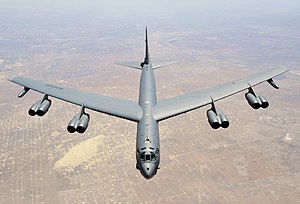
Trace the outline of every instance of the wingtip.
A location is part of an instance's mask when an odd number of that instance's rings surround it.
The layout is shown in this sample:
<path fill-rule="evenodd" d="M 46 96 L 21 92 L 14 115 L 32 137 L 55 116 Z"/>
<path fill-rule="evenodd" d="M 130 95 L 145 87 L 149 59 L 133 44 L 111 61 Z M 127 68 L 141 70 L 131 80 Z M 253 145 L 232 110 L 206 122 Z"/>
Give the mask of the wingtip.
<path fill-rule="evenodd" d="M 12 81 L 17 77 L 15 76 L 11 77 L 10 78 L 9 76 L 8 81 L 14 82 Z"/>
<path fill-rule="evenodd" d="M 283 73 L 287 73 L 285 72 L 291 71 L 289 69 L 282 67 L 281 68 L 277 68 Z"/>

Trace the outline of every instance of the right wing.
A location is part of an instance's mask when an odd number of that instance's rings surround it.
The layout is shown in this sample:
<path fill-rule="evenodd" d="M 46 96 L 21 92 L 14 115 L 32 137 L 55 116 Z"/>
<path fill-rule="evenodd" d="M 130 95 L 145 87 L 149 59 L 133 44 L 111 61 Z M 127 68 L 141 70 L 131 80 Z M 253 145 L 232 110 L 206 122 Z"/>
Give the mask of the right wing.
<path fill-rule="evenodd" d="M 8 80 L 22 86 L 26 88 L 26 89 L 30 89 L 55 98 L 90 109 L 99 112 L 114 116 L 133 121 L 138 122 L 142 116 L 142 108 L 135 102 L 123 99 L 106 96 L 89 93 L 73 89 L 61 87 L 62 86 L 53 85 L 38 81 L 23 77 L 17 76 Z"/>
<path fill-rule="evenodd" d="M 188 94 L 178 96 L 160 101 L 156 105 L 153 110 L 153 115 L 155 120 L 160 121 L 191 111 L 210 104 L 214 101 L 217 101 L 235 94 L 268 80 L 269 80 L 289 70 L 279 68 L 277 69 L 269 70 L 243 79 L 230 82 L 212 87 Z"/>

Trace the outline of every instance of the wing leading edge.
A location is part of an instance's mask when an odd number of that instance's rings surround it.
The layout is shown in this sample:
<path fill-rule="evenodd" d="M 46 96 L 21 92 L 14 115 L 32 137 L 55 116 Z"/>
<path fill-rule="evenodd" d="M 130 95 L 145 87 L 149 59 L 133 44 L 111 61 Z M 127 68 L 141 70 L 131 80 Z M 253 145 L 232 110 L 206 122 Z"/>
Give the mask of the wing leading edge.
<path fill-rule="evenodd" d="M 106 96 L 99 95 L 85 92 L 77 90 L 49 84 L 27 78 L 18 76 L 8 80 L 25 87 L 26 90 L 30 89 L 55 98 L 93 110 L 99 112 L 114 116 L 132 121 L 138 122 L 142 116 L 142 110 L 140 106 L 135 102 L 127 100 Z"/>
<path fill-rule="evenodd" d="M 278 68 L 277 69 L 269 70 L 246 78 L 239 80 L 237 80 L 212 87 L 195 92 L 184 95 L 182 95 L 160 101 L 156 105 L 153 110 L 153 116 L 155 120 L 160 121 L 194 110 L 212 103 L 212 100 L 217 101 L 235 94 L 273 78 L 284 73 L 289 70 Z"/>

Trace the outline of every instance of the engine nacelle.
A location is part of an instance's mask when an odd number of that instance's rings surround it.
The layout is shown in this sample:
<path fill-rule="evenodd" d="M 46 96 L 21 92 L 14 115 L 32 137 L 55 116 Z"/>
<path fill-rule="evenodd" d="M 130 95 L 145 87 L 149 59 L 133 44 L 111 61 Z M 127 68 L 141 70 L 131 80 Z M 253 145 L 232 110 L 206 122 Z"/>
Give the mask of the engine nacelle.
<path fill-rule="evenodd" d="M 37 111 L 41 104 L 41 100 L 38 100 L 37 102 L 32 105 L 28 111 L 28 114 L 31 116 L 35 116 L 37 113 Z"/>
<path fill-rule="evenodd" d="M 78 122 L 76 130 L 78 133 L 84 133 L 86 130 L 88 126 L 90 118 L 88 114 L 84 113 L 86 114 L 83 114 Z"/>
<path fill-rule="evenodd" d="M 213 129 L 217 129 L 221 126 L 219 117 L 216 115 L 214 111 L 210 109 L 210 110 L 207 111 L 207 115 L 208 121 L 210 125 Z"/>
<path fill-rule="evenodd" d="M 81 116 L 80 112 L 78 115 L 77 113 L 69 123 L 67 129 L 69 133 L 74 133 L 76 130 L 79 133 L 84 133 L 86 130 L 87 129 L 90 118 L 89 114 L 85 113 L 84 112 Z"/>
<path fill-rule="evenodd" d="M 261 103 L 261 107 L 265 109 L 266 108 L 269 106 L 269 102 L 267 101 L 265 97 L 261 96 L 258 96 L 259 99 Z"/>
<path fill-rule="evenodd" d="M 74 133 L 76 130 L 77 124 L 80 118 L 80 113 L 78 114 L 76 114 L 69 123 L 67 129 L 69 133 Z"/>
<path fill-rule="evenodd" d="M 249 92 L 245 94 L 245 97 L 249 105 L 254 109 L 259 109 L 261 107 L 261 103 L 260 99 L 253 95 L 253 94 Z"/>
<path fill-rule="evenodd" d="M 214 110 L 211 109 L 207 111 L 207 115 L 208 121 L 210 125 L 213 129 L 218 129 L 220 127 L 224 128 L 228 128 L 229 126 L 229 121 L 227 117 L 222 111 L 218 110 L 216 112 L 218 113 L 216 114 Z"/>
<path fill-rule="evenodd" d="M 31 116 L 36 116 L 34 115 L 42 116 L 46 114 L 49 109 L 51 105 L 51 100 L 46 98 L 42 100 L 39 100 L 31 106 L 29 110 L 28 109 L 28 114 Z"/>
<path fill-rule="evenodd" d="M 42 116 L 46 114 L 48 111 L 50 107 L 52 102 L 50 101 L 52 100 L 46 99 L 40 104 L 39 108 L 38 106 L 38 111 L 37 109 L 36 113 L 38 116 Z"/>
<path fill-rule="evenodd" d="M 220 120 L 221 124 L 221 127 L 224 128 L 228 128 L 229 126 L 229 121 L 226 115 L 222 112 L 220 112 L 219 115 Z"/>

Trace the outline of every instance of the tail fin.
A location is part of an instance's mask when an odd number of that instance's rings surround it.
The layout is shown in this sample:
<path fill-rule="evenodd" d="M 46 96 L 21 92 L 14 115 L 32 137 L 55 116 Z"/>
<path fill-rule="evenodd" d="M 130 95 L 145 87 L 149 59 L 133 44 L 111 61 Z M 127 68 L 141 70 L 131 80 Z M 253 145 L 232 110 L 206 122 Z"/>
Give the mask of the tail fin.
<path fill-rule="evenodd" d="M 145 28 L 145 44 L 146 42 L 145 49 L 145 55 L 144 62 L 141 63 L 141 66 L 142 68 L 144 64 L 149 64 L 150 58 L 148 43 L 148 38 L 147 29 L 147 25 Z M 179 62 L 180 61 L 162 61 L 152 62 L 151 60 L 153 67 L 153 69 L 156 69 L 166 66 Z"/>
<path fill-rule="evenodd" d="M 146 46 L 145 51 L 145 55 L 144 62 L 142 63 L 147 64 L 149 64 L 150 55 L 149 55 L 148 40 L 147 27 L 146 25 L 145 32 L 145 36 L 146 34 L 145 39 Z"/>
<path fill-rule="evenodd" d="M 143 65 L 145 64 L 149 64 L 150 58 L 148 43 L 148 38 L 147 29 L 147 25 L 145 28 L 145 57 L 143 62 L 142 63 L 135 61 L 122 61 L 116 62 L 116 64 L 133 68 L 141 70 L 143 69 Z M 179 62 L 180 61 L 155 61 L 157 62 L 152 62 L 153 68 L 154 69 L 156 69 L 169 65 Z"/>
<path fill-rule="evenodd" d="M 145 52 L 145 57 L 143 62 L 142 63 L 134 61 L 122 61 L 116 62 L 116 64 L 129 67 L 142 70 L 143 69 L 143 65 L 145 64 L 149 64 L 150 55 L 149 54 L 148 41 L 147 26 L 145 28 L 145 41 L 146 45 Z"/>

